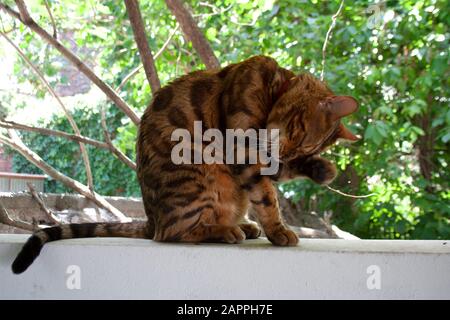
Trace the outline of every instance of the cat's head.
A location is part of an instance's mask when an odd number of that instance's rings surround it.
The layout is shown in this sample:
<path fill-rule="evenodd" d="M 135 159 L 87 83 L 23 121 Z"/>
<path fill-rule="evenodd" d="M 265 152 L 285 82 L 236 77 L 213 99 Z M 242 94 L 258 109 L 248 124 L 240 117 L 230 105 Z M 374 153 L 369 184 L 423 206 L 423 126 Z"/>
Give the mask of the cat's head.
<path fill-rule="evenodd" d="M 359 108 L 356 100 L 349 96 L 337 96 L 322 82 L 309 74 L 302 74 L 294 78 L 290 79 L 286 86 L 286 90 L 276 102 L 268 118 L 267 129 L 276 128 L 280 130 L 279 145 L 280 160 L 287 161 L 296 158 L 309 156 L 321 153 L 339 139 L 354 141 L 359 139 L 340 122 L 342 118 L 355 112 Z"/>

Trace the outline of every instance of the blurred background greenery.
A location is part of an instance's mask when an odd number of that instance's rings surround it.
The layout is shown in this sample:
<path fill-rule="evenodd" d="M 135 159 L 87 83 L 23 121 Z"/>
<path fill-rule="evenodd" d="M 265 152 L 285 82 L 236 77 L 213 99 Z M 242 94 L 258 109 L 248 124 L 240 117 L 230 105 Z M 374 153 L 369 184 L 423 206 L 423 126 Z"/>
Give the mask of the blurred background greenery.
<path fill-rule="evenodd" d="M 401 0 L 388 2 L 348 1 L 338 18 L 327 48 L 325 79 L 335 93 L 355 96 L 360 102 L 359 112 L 347 120 L 348 126 L 363 139 L 351 145 L 338 145 L 326 155 L 337 163 L 341 174 L 331 187 L 356 195 L 375 193 L 372 197 L 359 199 L 344 197 L 305 180 L 294 181 L 280 186 L 286 196 L 295 201 L 301 210 L 321 215 L 332 213 L 332 221 L 341 228 L 363 238 L 441 239 L 450 238 L 449 144 L 450 140 L 449 77 L 449 37 L 450 3 L 446 0 L 408 1 Z M 297 72 L 309 72 L 319 76 L 322 68 L 322 46 L 333 15 L 338 9 L 340 1 L 302 1 L 298 0 L 258 1 L 205 0 L 201 1 L 188 1 L 198 24 L 205 34 L 222 66 L 259 54 L 270 55 L 283 66 Z M 130 72 L 141 64 L 123 1 L 115 0 L 100 1 L 51 0 L 51 5 L 61 39 L 67 46 L 81 48 L 76 53 L 90 63 L 101 77 L 113 87 L 117 87 Z M 5 41 L 0 41 L 3 74 L 0 81 L 0 107 L 10 118 L 37 125 L 71 132 L 70 125 L 35 76 Z M 99 109 L 106 106 L 109 127 L 115 144 L 134 160 L 136 128 L 116 107 L 91 86 L 89 91 L 63 100 L 71 107 L 82 134 L 102 140 Z M 96 192 L 106 195 L 141 196 L 134 172 L 105 151 L 88 147 L 93 169 Z M 71 80 L 61 71 L 67 64 L 53 48 L 44 43 L 23 25 L 15 25 L 2 11 L 1 20 L 4 29 L 15 28 L 8 34 L 45 73 L 53 86 L 68 84 Z M 59 138 L 42 136 L 31 133 L 21 133 L 23 141 L 54 167 L 84 183 L 85 175 L 77 144 Z M 155 62 L 162 85 L 185 73 L 204 67 L 191 45 L 185 41 L 181 31 L 177 30 L 167 48 Z M 140 5 L 153 53 L 160 49 L 178 24 L 162 0 L 141 0 Z M 141 114 L 152 98 L 143 70 L 122 87 L 119 94 Z M 33 0 L 27 3 L 34 19 L 47 29 L 52 29 L 43 1 Z M 28 173 L 42 173 L 18 154 L 13 153 L 14 171 Z M 45 192 L 68 192 L 64 185 L 48 179 Z"/>

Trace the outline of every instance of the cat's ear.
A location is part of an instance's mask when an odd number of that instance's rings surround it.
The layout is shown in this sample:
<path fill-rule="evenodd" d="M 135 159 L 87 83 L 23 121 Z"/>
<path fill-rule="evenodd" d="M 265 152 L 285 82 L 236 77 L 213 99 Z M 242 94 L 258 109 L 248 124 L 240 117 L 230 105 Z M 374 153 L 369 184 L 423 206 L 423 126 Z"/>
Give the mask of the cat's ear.
<path fill-rule="evenodd" d="M 339 125 L 338 134 L 337 132 L 338 139 L 342 139 L 350 141 L 357 141 L 360 139 L 355 135 L 341 123 Z"/>
<path fill-rule="evenodd" d="M 353 97 L 349 96 L 334 96 L 327 99 L 326 104 L 331 116 L 332 120 L 334 121 L 338 120 L 355 112 L 358 108 L 358 102 Z"/>

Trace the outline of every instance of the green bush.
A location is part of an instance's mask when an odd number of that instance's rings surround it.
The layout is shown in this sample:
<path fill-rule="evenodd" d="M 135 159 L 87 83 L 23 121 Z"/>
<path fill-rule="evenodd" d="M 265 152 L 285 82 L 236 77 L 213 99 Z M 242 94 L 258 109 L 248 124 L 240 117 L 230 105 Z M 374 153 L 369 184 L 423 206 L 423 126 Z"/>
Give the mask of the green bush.
<path fill-rule="evenodd" d="M 305 212 L 333 213 L 333 223 L 363 238 L 443 239 L 450 237 L 449 145 L 450 139 L 450 69 L 449 29 L 450 7 L 448 0 L 401 0 L 378 2 L 376 11 L 372 1 L 346 2 L 330 38 L 326 52 L 325 80 L 337 94 L 352 95 L 360 101 L 360 110 L 345 122 L 362 140 L 352 145 L 339 145 L 326 155 L 337 163 L 341 175 L 331 186 L 345 192 L 358 195 L 376 193 L 371 197 L 360 199 L 344 197 L 306 181 L 294 181 L 282 186 L 283 190 L 297 201 Z M 197 1 L 189 1 L 198 22 L 223 66 L 259 54 L 271 55 L 283 66 L 298 72 L 310 72 L 319 77 L 322 67 L 322 46 L 333 16 L 342 1 L 302 1 L 294 0 L 272 1 L 247 1 L 213 0 L 204 5 Z M 100 76 L 115 88 L 131 70 L 141 64 L 122 1 L 110 0 L 95 4 L 96 19 L 92 20 L 92 7 L 82 1 L 67 0 L 70 6 L 54 6 L 54 14 L 62 27 L 74 30 L 76 44 L 101 52 L 96 58 Z M 89 148 L 98 192 L 104 194 L 139 195 L 135 174 L 104 151 Z M 83 168 L 77 145 L 60 139 L 24 134 L 25 142 L 56 167 L 72 177 L 85 181 Z M 203 68 L 201 60 L 179 31 L 155 64 L 163 84 L 186 72 Z M 155 53 L 163 44 L 177 23 L 162 0 L 141 0 L 140 5 L 149 35 L 150 48 Z M 11 33 L 37 65 L 41 65 L 54 84 L 64 80 L 59 78 L 54 60 L 58 53 L 38 41 L 25 27 Z M 122 115 L 112 106 L 108 116 L 116 144 L 130 156 L 134 156 L 135 125 L 121 123 Z M 141 113 L 151 99 L 151 93 L 143 72 L 124 85 L 121 96 Z M 83 134 L 101 139 L 98 111 L 86 107 L 75 113 Z M 19 61 L 15 67 L 17 79 L 36 86 L 36 80 Z M 19 157 L 15 157 L 15 168 L 33 173 L 37 170 Z M 56 117 L 46 126 L 70 131 L 66 120 Z M 46 7 L 38 5 L 34 12 L 41 10 L 40 25 L 48 25 Z M 47 191 L 65 191 L 64 187 L 49 181 Z M 37 94 L 43 96 L 42 89 L 38 85 Z M 66 19 L 69 13 L 79 19 Z M 211 5 L 217 7 L 221 13 L 215 12 Z"/>
<path fill-rule="evenodd" d="M 128 167 L 110 153 L 109 150 L 96 148 L 87 144 L 87 149 L 91 164 L 95 189 L 99 194 L 115 196 L 141 196 L 135 172 Z M 25 144 L 38 154 L 49 164 L 66 175 L 86 184 L 86 177 L 85 168 L 82 160 L 78 143 L 62 138 L 51 136 L 46 136 L 31 132 L 22 132 L 21 136 Z M 103 141 L 103 132 L 101 128 L 99 108 L 77 107 L 73 114 L 74 119 L 77 123 L 82 134 L 97 140 Z M 115 145 L 130 158 L 134 159 L 134 139 L 127 139 L 128 135 L 118 136 L 118 128 L 124 128 L 121 122 L 122 114 L 115 108 L 110 108 L 106 116 L 109 131 Z M 13 163 L 14 172 L 43 174 L 38 168 L 31 164 L 23 157 L 14 152 Z M 69 122 L 63 115 L 54 115 L 45 126 L 42 122 L 38 125 L 56 130 L 72 132 Z M 45 191 L 54 193 L 73 192 L 62 184 L 50 178 L 45 182 Z"/>

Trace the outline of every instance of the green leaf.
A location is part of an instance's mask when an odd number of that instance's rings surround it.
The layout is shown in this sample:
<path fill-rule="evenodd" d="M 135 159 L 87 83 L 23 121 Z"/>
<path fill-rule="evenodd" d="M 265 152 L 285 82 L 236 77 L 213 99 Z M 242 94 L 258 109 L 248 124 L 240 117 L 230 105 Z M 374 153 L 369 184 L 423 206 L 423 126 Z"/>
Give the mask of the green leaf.
<path fill-rule="evenodd" d="M 374 142 L 377 145 L 381 144 L 382 140 L 383 137 L 380 134 L 375 125 L 371 124 L 369 124 L 366 129 L 364 136 L 366 140 L 370 140 Z"/>
<path fill-rule="evenodd" d="M 446 143 L 450 141 L 450 132 L 446 134 L 440 139 L 444 142 L 445 143 Z"/>

